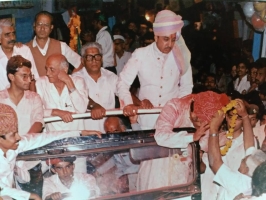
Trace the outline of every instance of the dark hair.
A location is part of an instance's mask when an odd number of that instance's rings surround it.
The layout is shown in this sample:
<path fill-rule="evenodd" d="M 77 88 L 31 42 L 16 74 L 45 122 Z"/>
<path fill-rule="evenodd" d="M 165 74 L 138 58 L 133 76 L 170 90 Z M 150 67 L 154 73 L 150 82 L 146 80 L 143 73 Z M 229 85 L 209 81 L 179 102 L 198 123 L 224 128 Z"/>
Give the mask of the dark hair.
<path fill-rule="evenodd" d="M 8 81 L 10 82 L 12 81 L 8 78 L 8 74 L 15 74 L 18 70 L 18 68 L 25 67 L 27 67 L 31 69 L 31 65 L 32 66 L 30 61 L 24 58 L 20 55 L 16 55 L 16 56 L 11 57 L 8 61 L 6 68 Z"/>
<path fill-rule="evenodd" d="M 103 14 L 105 13 L 99 12 L 98 13 L 94 13 L 93 19 L 97 21 L 98 22 L 100 22 L 102 26 L 107 26 L 108 24 L 108 22 L 105 15 Z"/>
<path fill-rule="evenodd" d="M 266 96 L 266 82 L 262 83 L 262 84 L 258 86 L 258 89 L 259 93 L 265 96 Z"/>
<path fill-rule="evenodd" d="M 256 196 L 257 197 L 264 193 L 266 193 L 266 162 L 264 162 L 260 164 L 255 170 L 252 177 L 252 196 Z"/>
<path fill-rule="evenodd" d="M 53 25 L 53 17 L 51 13 L 47 11 L 40 11 L 40 12 L 36 14 L 34 19 L 34 23 L 36 23 L 37 19 L 40 15 L 45 15 L 49 17 L 51 21 L 51 25 Z"/>

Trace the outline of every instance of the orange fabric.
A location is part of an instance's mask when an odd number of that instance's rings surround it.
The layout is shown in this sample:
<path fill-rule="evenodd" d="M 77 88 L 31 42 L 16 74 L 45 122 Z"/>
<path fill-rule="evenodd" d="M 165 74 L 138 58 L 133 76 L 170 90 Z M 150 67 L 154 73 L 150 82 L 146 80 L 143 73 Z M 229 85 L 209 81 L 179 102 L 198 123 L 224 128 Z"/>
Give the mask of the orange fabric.
<path fill-rule="evenodd" d="M 209 122 L 214 114 L 224 106 L 225 106 L 229 103 L 229 99 L 226 94 L 218 94 L 214 92 L 210 91 L 206 91 L 208 92 L 204 92 L 197 94 L 193 95 L 194 103 L 194 112 L 197 116 L 201 120 Z"/>
<path fill-rule="evenodd" d="M 11 132 L 16 131 L 18 126 L 17 117 L 15 112 L 12 107 L 8 106 L 10 105 L 2 104 L 0 102 L 0 135 L 5 135 L 7 133 Z"/>

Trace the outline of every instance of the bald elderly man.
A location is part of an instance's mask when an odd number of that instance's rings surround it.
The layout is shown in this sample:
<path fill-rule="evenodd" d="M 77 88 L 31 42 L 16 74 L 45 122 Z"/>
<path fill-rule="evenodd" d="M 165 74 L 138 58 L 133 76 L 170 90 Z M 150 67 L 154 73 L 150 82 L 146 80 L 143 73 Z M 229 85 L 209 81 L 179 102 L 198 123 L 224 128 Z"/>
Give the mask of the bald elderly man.
<path fill-rule="evenodd" d="M 180 98 L 191 93 L 193 85 L 192 78 L 192 72 L 190 62 L 190 53 L 181 35 L 181 30 L 184 24 L 180 16 L 169 10 L 163 10 L 157 14 L 153 27 L 155 38 L 155 42 L 145 47 L 137 49 L 130 58 L 120 74 L 118 84 L 117 83 L 120 102 L 121 107 L 124 107 L 124 116 L 131 116 L 136 114 L 137 105 L 147 109 L 155 107 L 163 107 L 167 101 L 173 98 Z M 138 121 L 142 129 L 150 129 L 154 128 L 158 115 L 149 115 L 139 116 Z M 129 91 L 130 86 L 133 82 L 136 76 L 138 75 L 140 83 L 140 89 L 138 97 L 132 97 Z M 135 106 L 133 103 L 133 98 L 134 100 Z"/>

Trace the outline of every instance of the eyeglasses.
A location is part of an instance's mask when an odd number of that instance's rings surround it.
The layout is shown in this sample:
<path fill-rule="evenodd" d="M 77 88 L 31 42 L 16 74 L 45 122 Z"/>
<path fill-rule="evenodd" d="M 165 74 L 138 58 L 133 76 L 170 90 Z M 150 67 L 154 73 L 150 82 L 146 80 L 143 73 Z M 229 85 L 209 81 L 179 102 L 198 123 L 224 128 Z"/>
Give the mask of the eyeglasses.
<path fill-rule="evenodd" d="M 24 81 L 27 81 L 28 79 L 33 80 L 34 79 L 34 75 L 30 74 L 29 75 L 27 74 L 21 74 L 17 73 L 13 75 L 17 76 L 16 75 L 21 77 Z"/>
<path fill-rule="evenodd" d="M 102 55 L 101 54 L 97 54 L 93 55 L 87 54 L 89 55 L 85 55 L 84 57 L 86 60 L 87 61 L 92 61 L 94 58 L 96 61 L 100 61 L 102 59 Z"/>
<path fill-rule="evenodd" d="M 34 25 L 38 28 L 41 28 L 42 27 L 46 29 L 50 28 L 51 24 L 42 23 L 40 22 L 41 23 L 36 23 L 36 25 Z"/>

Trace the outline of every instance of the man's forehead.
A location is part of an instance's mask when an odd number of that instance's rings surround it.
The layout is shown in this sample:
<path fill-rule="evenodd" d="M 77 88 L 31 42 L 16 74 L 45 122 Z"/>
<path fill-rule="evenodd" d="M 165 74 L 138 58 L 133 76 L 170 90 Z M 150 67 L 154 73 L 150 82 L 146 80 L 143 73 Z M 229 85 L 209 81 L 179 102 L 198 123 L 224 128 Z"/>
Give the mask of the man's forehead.
<path fill-rule="evenodd" d="M 86 49 L 86 53 L 99 53 L 99 52 L 98 48 L 94 47 L 90 47 Z"/>
<path fill-rule="evenodd" d="M 15 31 L 15 30 L 14 26 L 2 26 L 2 33 L 16 32 Z"/>
<path fill-rule="evenodd" d="M 61 162 L 60 162 L 54 165 L 56 167 L 65 167 L 73 163 L 63 161 Z"/>

